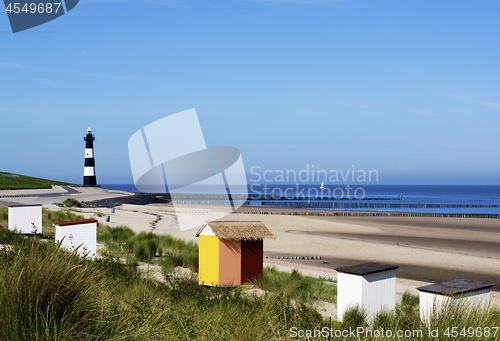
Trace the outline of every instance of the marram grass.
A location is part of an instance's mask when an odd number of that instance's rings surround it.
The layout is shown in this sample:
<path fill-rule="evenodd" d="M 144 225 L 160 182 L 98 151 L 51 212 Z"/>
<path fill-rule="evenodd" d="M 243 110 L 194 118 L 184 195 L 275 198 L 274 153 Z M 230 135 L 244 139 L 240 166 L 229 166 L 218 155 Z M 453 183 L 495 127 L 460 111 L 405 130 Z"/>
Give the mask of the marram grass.
<path fill-rule="evenodd" d="M 419 302 L 418 297 L 407 292 L 403 294 L 401 303 L 396 305 L 394 310 L 381 312 L 375 316 L 372 324 L 367 321 L 366 314 L 359 306 L 352 307 L 345 313 L 344 321 L 334 323 L 334 329 L 341 330 L 362 328 L 369 331 L 358 334 L 356 340 L 500 340 L 500 329 L 494 329 L 500 326 L 500 308 L 496 306 L 481 307 L 476 305 L 469 305 L 463 301 L 459 303 L 448 302 L 435 310 L 428 320 L 421 321 L 419 313 Z M 391 336 L 387 336 L 389 330 Z M 375 335 L 376 330 L 379 334 Z"/>
<path fill-rule="evenodd" d="M 96 270 L 89 261 L 79 257 L 75 252 L 71 253 L 61 251 L 58 246 L 51 243 L 40 243 L 33 237 L 24 239 L 23 245 L 13 249 L 5 248 L 0 253 L 0 310 L 0 334 L 2 339 L 9 340 L 97 340 L 108 334 L 108 325 L 107 320 L 109 313 L 107 306 L 111 303 L 110 298 L 102 289 L 104 284 L 101 271 Z"/>
<path fill-rule="evenodd" d="M 168 273 L 176 266 L 180 266 L 188 268 L 195 272 L 198 271 L 198 248 L 197 244 L 190 241 L 187 242 L 182 239 L 174 237 L 170 235 L 159 235 L 149 232 L 143 232 L 136 234 L 129 228 L 124 226 L 120 226 L 115 228 L 106 227 L 99 231 L 97 236 L 98 240 L 104 243 L 109 252 L 116 255 L 125 257 L 134 255 L 136 261 L 146 262 L 144 261 L 157 262 L 162 267 L 164 272 Z"/>
<path fill-rule="evenodd" d="M 295 269 L 290 273 L 278 271 L 275 267 L 265 267 L 263 270 L 263 275 L 252 284 L 267 291 L 281 293 L 287 297 L 295 300 L 306 301 L 323 301 L 335 303 L 337 295 L 337 286 L 328 281 L 323 279 L 319 279 L 303 275 Z"/>

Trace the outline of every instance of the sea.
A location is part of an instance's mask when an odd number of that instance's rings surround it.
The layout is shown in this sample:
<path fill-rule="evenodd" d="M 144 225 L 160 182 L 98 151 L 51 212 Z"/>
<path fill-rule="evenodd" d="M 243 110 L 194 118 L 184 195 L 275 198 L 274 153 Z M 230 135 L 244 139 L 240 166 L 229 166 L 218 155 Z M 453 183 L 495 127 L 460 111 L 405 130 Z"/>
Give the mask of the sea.
<path fill-rule="evenodd" d="M 444 213 L 474 214 L 500 214 L 500 186 L 474 185 L 371 185 L 349 184 L 325 185 L 322 189 L 320 184 L 260 184 L 254 183 L 248 186 L 249 200 L 244 204 L 255 205 L 300 208 L 341 210 L 364 211 L 395 212 Z M 133 184 L 102 184 L 101 188 L 139 193 Z M 190 191 L 204 195 L 215 193 L 214 188 L 204 187 Z"/>

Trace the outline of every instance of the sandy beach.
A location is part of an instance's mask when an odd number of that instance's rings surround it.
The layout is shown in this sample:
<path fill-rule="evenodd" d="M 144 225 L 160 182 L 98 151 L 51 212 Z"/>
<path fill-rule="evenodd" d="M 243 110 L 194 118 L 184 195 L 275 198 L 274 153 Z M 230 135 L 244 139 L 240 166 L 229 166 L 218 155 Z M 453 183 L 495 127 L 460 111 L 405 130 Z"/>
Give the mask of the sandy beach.
<path fill-rule="evenodd" d="M 500 219 L 454 218 L 394 217 L 346 217 L 283 215 L 278 213 L 291 213 L 288 209 L 252 207 L 242 207 L 235 213 L 230 214 L 220 220 L 262 221 L 276 235 L 276 240 L 266 240 L 264 244 L 265 261 L 271 264 L 313 268 L 319 271 L 326 271 L 329 275 L 322 276 L 336 278 L 334 268 L 369 261 L 379 261 L 399 264 L 398 277 L 426 283 L 465 278 L 496 283 L 494 290 L 500 290 Z M 182 231 L 177 227 L 173 207 L 168 204 L 132 205 L 123 204 L 117 208 L 115 214 L 111 214 L 109 208 L 84 209 L 85 215 L 92 216 L 92 212 L 100 212 L 111 216 L 110 226 L 127 225 L 136 232 L 151 231 L 161 234 L 166 233 L 189 240 L 195 240 L 196 229 Z M 296 256 L 305 257 L 321 257 L 321 260 L 291 259 Z M 97 217 L 104 224 L 104 217 Z M 271 212 L 276 214 L 264 214 Z"/>
<path fill-rule="evenodd" d="M 275 235 L 277 240 L 265 240 L 264 245 L 265 263 L 283 270 L 290 270 L 295 267 L 304 273 L 318 277 L 337 278 L 334 268 L 369 261 L 379 261 L 399 264 L 398 275 L 398 293 L 408 290 L 416 293 L 415 287 L 431 283 L 464 278 L 496 283 L 492 296 L 496 302 L 500 302 L 500 219 L 413 217 L 346 217 L 291 215 L 290 213 L 304 211 L 280 208 L 245 206 L 219 220 L 262 221 Z M 128 226 L 136 232 L 151 231 L 160 234 L 171 234 L 177 237 L 196 241 L 196 228 L 181 232 L 177 224 L 174 210 L 171 204 L 160 204 L 138 205 L 124 204 L 117 207 L 115 213 L 111 214 L 111 208 L 90 208 L 78 209 L 85 218 L 92 217 L 112 227 L 123 225 Z M 89 200 L 128 195 L 125 193 L 112 193 L 108 191 L 94 189 L 79 195 Z M 105 217 L 97 217 L 96 212 L 111 216 L 111 222 L 105 222 Z M 292 257 L 318 257 L 322 259 L 292 259 Z M 59 206 L 44 204 L 48 209 L 59 210 Z M 25 203 L 29 202 L 29 198 L 19 198 Z M 31 198 L 36 201 L 40 198 Z"/>

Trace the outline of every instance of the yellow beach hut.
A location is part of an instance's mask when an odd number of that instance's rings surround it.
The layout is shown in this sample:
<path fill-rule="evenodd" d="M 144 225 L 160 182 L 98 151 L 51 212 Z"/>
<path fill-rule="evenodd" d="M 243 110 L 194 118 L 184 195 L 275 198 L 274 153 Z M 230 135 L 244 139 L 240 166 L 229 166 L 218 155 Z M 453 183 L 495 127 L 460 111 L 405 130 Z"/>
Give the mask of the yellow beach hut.
<path fill-rule="evenodd" d="M 262 222 L 234 221 L 218 221 L 214 222 L 206 222 L 195 235 L 199 238 L 199 284 L 217 286 L 225 286 L 238 285 L 257 278 L 262 275 L 263 267 L 263 239 L 275 239 L 275 237 Z"/>

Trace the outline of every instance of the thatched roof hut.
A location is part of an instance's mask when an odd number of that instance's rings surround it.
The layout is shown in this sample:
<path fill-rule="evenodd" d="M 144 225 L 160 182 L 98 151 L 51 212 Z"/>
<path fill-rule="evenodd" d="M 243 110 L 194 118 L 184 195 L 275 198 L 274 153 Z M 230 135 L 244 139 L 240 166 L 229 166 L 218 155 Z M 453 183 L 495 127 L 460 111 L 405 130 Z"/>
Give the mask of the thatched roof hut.
<path fill-rule="evenodd" d="M 206 222 L 195 235 L 199 238 L 199 283 L 206 285 L 224 286 L 239 285 L 245 282 L 254 280 L 262 276 L 263 264 L 263 239 L 275 239 L 275 237 L 262 222 L 254 221 L 216 221 L 214 222 Z"/>
<path fill-rule="evenodd" d="M 202 226 L 196 235 L 197 238 L 206 226 L 207 223 L 213 232 L 219 239 L 228 240 L 235 240 L 256 241 L 266 239 L 276 239 L 276 238 L 261 221 L 214 221 L 212 222 L 208 222 Z"/>

